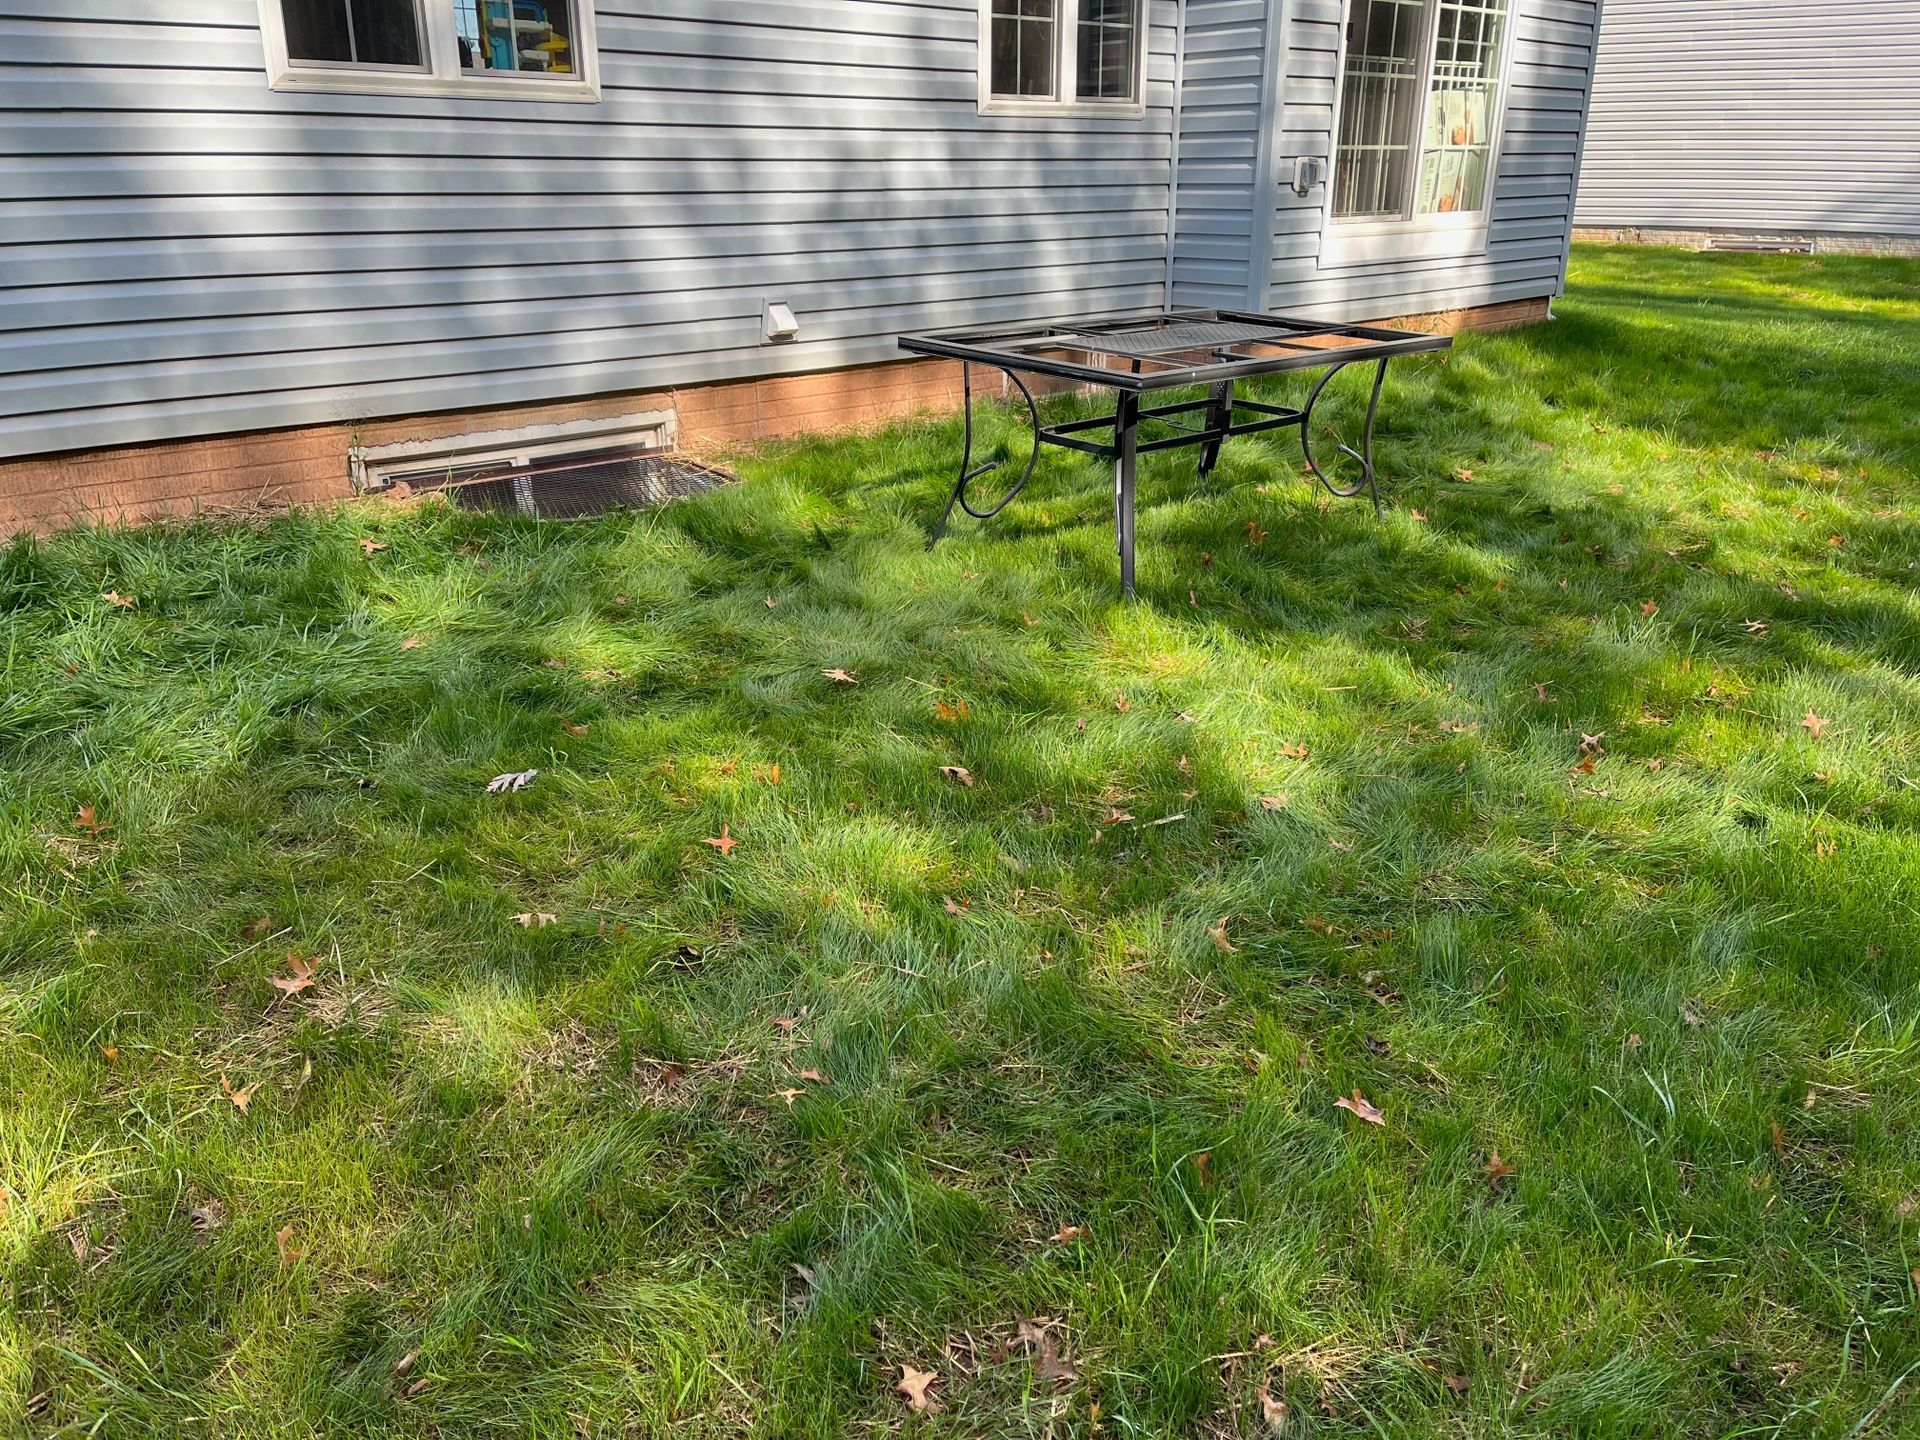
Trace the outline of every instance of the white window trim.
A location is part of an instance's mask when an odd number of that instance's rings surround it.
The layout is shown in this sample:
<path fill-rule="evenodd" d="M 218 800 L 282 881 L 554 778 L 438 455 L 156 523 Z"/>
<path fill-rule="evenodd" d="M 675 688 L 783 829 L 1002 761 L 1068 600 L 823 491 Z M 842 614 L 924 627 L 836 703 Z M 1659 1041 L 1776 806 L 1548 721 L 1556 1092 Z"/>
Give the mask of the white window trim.
<path fill-rule="evenodd" d="M 1062 94 L 1077 78 L 1077 47 L 1079 28 L 1079 0 L 1056 0 L 1055 94 L 1050 97 L 998 97 L 991 92 L 992 0 L 979 0 L 979 47 L 978 54 L 979 114 L 991 116 L 1071 115 L 1116 118 L 1140 118 L 1146 113 L 1145 97 L 1151 9 L 1150 0 L 1135 0 L 1136 40 L 1134 98 L 1127 100 L 1080 99 Z"/>
<path fill-rule="evenodd" d="M 601 98 L 593 0 L 572 0 L 575 28 L 573 47 L 576 68 L 570 77 L 463 70 L 460 66 L 453 0 L 415 0 L 427 63 L 418 68 L 293 60 L 288 55 L 282 0 L 260 0 L 261 25 L 269 88 L 276 91 L 313 91 L 364 94 L 393 94 L 592 103 Z"/>
<path fill-rule="evenodd" d="M 1318 269 L 1344 268 L 1417 259 L 1464 258 L 1487 252 L 1491 214 L 1498 182 L 1520 10 L 1519 0 L 1513 0 L 1502 41 L 1485 198 L 1483 209 L 1386 220 L 1373 219 L 1341 220 L 1333 215 L 1341 117 L 1346 96 L 1347 50 L 1351 0 L 1342 5 L 1334 103 Z M 1422 114 L 1432 86 L 1434 38 L 1429 34 L 1421 56 Z M 1409 182 L 1417 181 L 1417 162 Z"/>

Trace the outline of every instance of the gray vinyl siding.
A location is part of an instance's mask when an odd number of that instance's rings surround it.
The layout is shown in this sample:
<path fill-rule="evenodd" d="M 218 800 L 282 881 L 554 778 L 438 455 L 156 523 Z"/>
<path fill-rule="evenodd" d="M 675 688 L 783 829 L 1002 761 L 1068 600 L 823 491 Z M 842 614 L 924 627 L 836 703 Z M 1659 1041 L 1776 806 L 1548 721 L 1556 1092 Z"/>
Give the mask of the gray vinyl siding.
<path fill-rule="evenodd" d="M 1242 308 L 1248 304 L 1250 266 L 1255 263 L 1255 174 L 1262 152 L 1263 90 L 1269 82 L 1266 55 L 1268 18 L 1266 0 L 1187 0 L 1182 52 L 1176 223 L 1171 255 L 1174 304 L 1189 307 Z"/>
<path fill-rule="evenodd" d="M 1301 198 L 1290 188 L 1295 156 L 1323 156 L 1331 170 L 1335 97 L 1345 5 L 1342 0 L 1284 0 L 1289 12 L 1283 35 L 1285 80 L 1275 151 L 1273 247 L 1268 309 L 1336 320 L 1387 317 L 1561 294 L 1579 163 L 1579 142 L 1598 28 L 1600 0 L 1517 0 L 1512 57 L 1485 254 L 1445 258 L 1413 257 L 1360 265 L 1323 265 L 1320 241 L 1326 222 L 1328 186 Z"/>
<path fill-rule="evenodd" d="M 1484 255 L 1336 269 L 1319 263 L 1325 191 L 1299 199 L 1286 184 L 1295 154 L 1328 154 L 1343 0 L 1186 0 L 1151 0 L 1145 117 L 989 117 L 978 114 L 978 0 L 599 0 L 600 104 L 270 92 L 254 0 L 0 0 L 0 457 L 310 424 L 530 403 L 890 360 L 903 330 L 1193 304 L 1372 317 L 1558 293 L 1599 0 L 1524 0 L 1489 246 Z M 798 345 L 762 346 L 759 320 L 766 299 L 791 303 L 803 327 Z"/>
<path fill-rule="evenodd" d="M 0 207 L 0 456 L 546 399 L 888 360 L 903 329 L 1161 306 L 1169 239 L 1175 4 L 1152 0 L 1146 118 L 997 118 L 978 115 L 976 0 L 605 0 L 597 7 L 604 100 L 594 105 L 269 92 L 255 0 L 177 0 L 162 24 L 143 0 L 7 0 L 0 22 L 0 147 L 8 180 Z M 799 345 L 760 345 L 763 299 L 786 299 L 803 322 Z"/>
<path fill-rule="evenodd" d="M 1842 0 L 1818 5 L 1802 0 L 1607 0 L 1577 217 L 1582 226 L 1920 237 L 1920 9 L 1913 0 Z"/>

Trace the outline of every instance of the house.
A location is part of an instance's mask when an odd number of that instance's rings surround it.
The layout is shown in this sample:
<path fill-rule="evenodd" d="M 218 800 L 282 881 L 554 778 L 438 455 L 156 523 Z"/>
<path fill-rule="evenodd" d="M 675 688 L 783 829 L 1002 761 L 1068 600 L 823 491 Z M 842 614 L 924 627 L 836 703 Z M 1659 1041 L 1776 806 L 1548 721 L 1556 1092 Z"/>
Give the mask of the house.
<path fill-rule="evenodd" d="M 1607 0 L 1576 214 L 1577 226 L 1595 237 L 1719 247 L 1857 251 L 1920 255 L 1920 7 L 1911 0 L 1838 0 L 1815 6 L 1800 0 Z"/>
<path fill-rule="evenodd" d="M 1190 305 L 1486 325 L 1543 317 L 1562 285 L 1600 0 L 173 0 L 17 0 L 1 23 L 9 185 L 0 203 L 0 529 L 273 498 L 319 500 L 407 466 L 618 444 L 748 438 L 945 404 L 956 386 L 950 366 L 898 360 L 897 334 L 937 326 Z"/>

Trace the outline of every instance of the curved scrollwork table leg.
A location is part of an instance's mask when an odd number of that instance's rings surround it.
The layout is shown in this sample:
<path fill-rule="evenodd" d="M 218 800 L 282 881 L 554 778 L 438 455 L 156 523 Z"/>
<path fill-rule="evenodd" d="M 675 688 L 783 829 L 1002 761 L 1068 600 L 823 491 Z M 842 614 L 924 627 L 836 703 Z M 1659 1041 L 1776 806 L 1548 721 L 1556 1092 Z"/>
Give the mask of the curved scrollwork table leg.
<path fill-rule="evenodd" d="M 990 460 L 975 466 L 971 460 L 974 438 L 971 404 L 971 364 L 963 361 L 963 454 L 957 479 L 944 510 L 927 543 L 930 551 L 943 535 L 956 505 L 969 515 L 980 520 L 991 519 L 1015 499 L 1033 476 L 1040 453 L 1040 420 L 1036 402 L 1028 386 L 1017 373 L 1010 370 L 1003 371 L 1019 391 L 1027 407 L 1034 436 L 1031 453 L 1020 476 L 996 502 L 985 508 L 976 508 L 969 498 L 968 489 L 972 481 L 1010 462 Z"/>
<path fill-rule="evenodd" d="M 1361 450 L 1357 451 L 1343 443 L 1338 444 L 1339 450 L 1362 466 L 1360 478 L 1345 486 L 1338 485 L 1324 472 L 1313 451 L 1311 432 L 1312 413 L 1316 404 L 1329 383 L 1350 361 L 1331 365 L 1315 384 L 1303 409 L 1300 427 L 1302 449 L 1308 469 L 1330 494 L 1340 498 L 1353 498 L 1364 492 L 1369 494 L 1377 515 L 1382 509 L 1373 454 L 1373 433 L 1389 359 L 1384 357 L 1378 361 L 1366 414 Z"/>

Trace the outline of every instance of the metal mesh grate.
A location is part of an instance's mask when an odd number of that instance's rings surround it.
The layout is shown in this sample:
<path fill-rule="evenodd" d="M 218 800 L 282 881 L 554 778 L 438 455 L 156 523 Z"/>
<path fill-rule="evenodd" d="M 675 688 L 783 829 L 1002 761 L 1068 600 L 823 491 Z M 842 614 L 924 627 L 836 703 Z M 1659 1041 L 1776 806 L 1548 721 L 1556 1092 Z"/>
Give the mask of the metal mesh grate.
<path fill-rule="evenodd" d="M 1227 321 L 1174 323 L 1154 328 L 1103 334 L 1065 333 L 1059 337 L 1063 346 L 1117 355 L 1138 357 L 1223 346 L 1254 340 L 1275 341 L 1286 337 L 1273 326 Z"/>
<path fill-rule="evenodd" d="M 735 480 L 731 473 L 681 455 L 624 451 L 570 457 L 517 467 L 496 462 L 464 471 L 450 470 L 429 479 L 410 477 L 416 490 L 437 489 L 462 508 L 511 511 L 551 519 L 575 519 L 599 515 L 614 509 L 636 510 L 657 506 L 673 499 L 697 494 Z"/>

